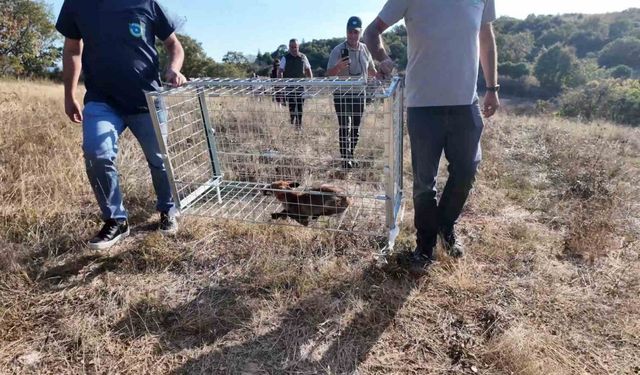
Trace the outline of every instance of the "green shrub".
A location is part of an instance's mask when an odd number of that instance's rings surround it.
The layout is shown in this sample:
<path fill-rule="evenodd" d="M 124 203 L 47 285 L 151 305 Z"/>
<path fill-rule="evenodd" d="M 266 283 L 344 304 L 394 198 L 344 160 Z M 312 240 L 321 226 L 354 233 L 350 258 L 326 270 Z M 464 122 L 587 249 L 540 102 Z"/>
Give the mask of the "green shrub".
<path fill-rule="evenodd" d="M 593 81 L 581 87 L 567 91 L 560 97 L 560 114 L 565 116 L 582 118 L 586 120 L 603 119 L 634 126 L 640 126 L 640 82 L 636 80 L 607 79 L 603 80 Z"/>
<path fill-rule="evenodd" d="M 601 66 L 612 67 L 619 65 L 627 65 L 633 68 L 640 69 L 640 39 L 636 38 L 628 37 L 622 39 L 618 39 L 606 45 L 602 51 L 598 61 Z"/>
<path fill-rule="evenodd" d="M 628 79 L 632 77 L 633 73 L 633 69 L 626 65 L 618 65 L 610 70 L 610 75 L 614 78 L 624 79 Z"/>
<path fill-rule="evenodd" d="M 534 69 L 534 74 L 540 83 L 541 87 L 547 90 L 558 93 L 564 88 L 573 86 L 576 79 L 575 75 L 579 67 L 579 62 L 572 50 L 559 44 L 557 44 L 549 49 L 544 51 L 537 59 Z"/>
<path fill-rule="evenodd" d="M 528 64 L 524 63 L 518 63 L 506 62 L 500 64 L 498 70 L 501 75 L 505 75 L 515 79 L 530 75 L 531 74 L 531 70 Z"/>
<path fill-rule="evenodd" d="M 541 88 L 539 83 L 535 77 L 531 76 L 524 76 L 517 79 L 505 76 L 501 76 L 499 80 L 501 87 L 501 93 L 512 96 L 537 99 L 548 99 L 554 96 L 554 92 Z"/>

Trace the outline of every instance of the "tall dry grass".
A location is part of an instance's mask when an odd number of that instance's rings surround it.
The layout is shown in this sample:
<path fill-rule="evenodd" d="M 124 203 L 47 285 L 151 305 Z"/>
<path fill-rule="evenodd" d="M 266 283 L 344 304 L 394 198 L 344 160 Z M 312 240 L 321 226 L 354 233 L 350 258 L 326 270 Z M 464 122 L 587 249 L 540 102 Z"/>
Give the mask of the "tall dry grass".
<path fill-rule="evenodd" d="M 413 279 L 394 263 L 380 268 L 371 258 L 375 244 L 366 238 L 331 234 L 298 228 L 258 226 L 230 222 L 186 219 L 176 237 L 163 237 L 154 231 L 153 196 L 141 151 L 128 134 L 122 139 L 120 164 L 127 205 L 133 214 L 134 235 L 107 253 L 91 253 L 82 244 L 99 227 L 98 212 L 84 175 L 80 128 L 67 122 L 62 112 L 62 88 L 54 85 L 3 80 L 0 91 L 0 373 L 33 374 L 127 373 L 277 374 L 634 374 L 640 372 L 640 258 L 640 195 L 637 182 L 640 169 L 640 135 L 638 131 L 607 124 L 582 124 L 549 117 L 523 117 L 501 115 L 487 123 L 484 141 L 484 161 L 475 190 L 459 226 L 470 255 L 457 263 L 445 257 L 422 279 Z M 411 249 L 411 202 L 399 241 L 400 250 Z"/>

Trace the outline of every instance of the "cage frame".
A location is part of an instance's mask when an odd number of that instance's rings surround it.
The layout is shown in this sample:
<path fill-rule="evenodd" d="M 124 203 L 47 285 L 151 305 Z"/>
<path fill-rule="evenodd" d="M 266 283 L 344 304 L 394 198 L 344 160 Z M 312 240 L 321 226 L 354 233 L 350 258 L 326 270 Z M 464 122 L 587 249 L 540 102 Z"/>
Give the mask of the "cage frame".
<path fill-rule="evenodd" d="M 224 203 L 221 189 L 224 179 L 224 172 L 221 166 L 216 141 L 216 131 L 211 121 L 210 111 L 206 100 L 207 96 L 217 96 L 213 91 L 229 87 L 235 87 L 239 96 L 263 95 L 265 90 L 300 85 L 311 89 L 311 93 L 305 92 L 308 98 L 327 94 L 322 92 L 322 88 L 360 87 L 365 93 L 368 89 L 373 91 L 372 99 L 383 99 L 385 118 L 385 163 L 383 170 L 385 181 L 385 196 L 376 198 L 385 201 L 385 232 L 376 235 L 387 239 L 379 254 L 386 257 L 394 248 L 395 242 L 399 234 L 404 212 L 403 156 L 404 150 L 404 76 L 395 76 L 389 80 L 383 81 L 346 77 L 302 78 L 298 79 L 284 78 L 277 79 L 267 78 L 202 78 L 191 80 L 184 86 L 164 88 L 145 94 L 154 130 L 168 177 L 175 206 L 179 214 L 188 216 L 190 211 L 200 198 L 214 190 L 219 204 Z M 175 177 L 172 157 L 169 153 L 167 143 L 160 126 L 167 117 L 159 115 L 166 110 L 164 97 L 175 94 L 186 95 L 196 95 L 207 145 L 213 177 L 186 197 L 181 199 Z M 259 224 L 274 225 L 291 225 L 293 224 L 271 223 L 239 219 Z M 326 231 L 351 233 L 339 228 L 321 228 Z"/>

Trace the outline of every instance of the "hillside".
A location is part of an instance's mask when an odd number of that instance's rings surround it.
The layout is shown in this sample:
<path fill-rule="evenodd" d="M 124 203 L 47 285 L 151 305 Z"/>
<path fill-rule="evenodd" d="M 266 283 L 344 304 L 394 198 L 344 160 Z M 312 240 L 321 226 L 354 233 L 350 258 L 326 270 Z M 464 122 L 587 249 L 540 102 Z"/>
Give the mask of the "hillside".
<path fill-rule="evenodd" d="M 176 237 L 164 237 L 154 232 L 153 198 L 144 158 L 128 132 L 121 146 L 120 164 L 126 201 L 132 214 L 133 236 L 107 253 L 93 253 L 82 244 L 100 225 L 96 206 L 84 174 L 80 128 L 64 119 L 61 85 L 2 80 L 0 87 L 0 373 L 33 374 L 182 374 L 444 374 L 637 374 L 640 370 L 640 191 L 640 130 L 603 123 L 582 124 L 553 116 L 519 116 L 507 110 L 486 123 L 482 171 L 460 226 L 470 254 L 457 263 L 443 256 L 424 278 L 411 278 L 393 261 L 381 268 L 373 260 L 371 239 L 285 227 L 270 227 L 185 218 Z M 412 246 L 411 205 L 409 201 L 398 250 L 409 250 Z M 411 176 L 407 153 L 406 174 Z"/>

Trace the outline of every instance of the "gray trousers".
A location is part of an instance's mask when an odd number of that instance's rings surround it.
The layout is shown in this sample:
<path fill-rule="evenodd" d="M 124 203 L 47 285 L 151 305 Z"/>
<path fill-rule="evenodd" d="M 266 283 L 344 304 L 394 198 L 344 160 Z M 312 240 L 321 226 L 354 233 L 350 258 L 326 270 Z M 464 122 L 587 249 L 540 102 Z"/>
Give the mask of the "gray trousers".
<path fill-rule="evenodd" d="M 437 235 L 440 228 L 452 228 L 458 219 L 471 190 L 482 154 L 480 142 L 484 124 L 477 101 L 473 105 L 434 107 L 408 107 L 408 127 L 411 145 L 414 184 L 413 191 L 418 248 L 429 255 L 436 243 Z M 448 162 L 449 177 L 439 202 L 437 200 L 436 181 L 440 159 L 443 151 Z"/>

